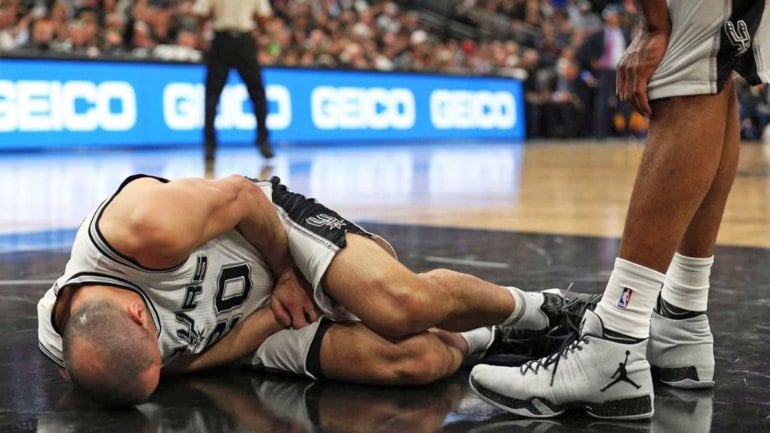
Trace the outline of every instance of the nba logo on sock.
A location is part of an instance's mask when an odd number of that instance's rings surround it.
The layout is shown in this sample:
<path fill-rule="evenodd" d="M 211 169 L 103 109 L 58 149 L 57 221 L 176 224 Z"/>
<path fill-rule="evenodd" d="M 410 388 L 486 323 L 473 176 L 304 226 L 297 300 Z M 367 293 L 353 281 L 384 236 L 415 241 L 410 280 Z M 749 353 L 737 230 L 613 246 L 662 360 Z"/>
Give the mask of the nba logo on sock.
<path fill-rule="evenodd" d="M 633 292 L 631 288 L 625 287 L 624 287 L 620 298 L 618 303 L 618 307 L 624 309 L 628 307 Z"/>

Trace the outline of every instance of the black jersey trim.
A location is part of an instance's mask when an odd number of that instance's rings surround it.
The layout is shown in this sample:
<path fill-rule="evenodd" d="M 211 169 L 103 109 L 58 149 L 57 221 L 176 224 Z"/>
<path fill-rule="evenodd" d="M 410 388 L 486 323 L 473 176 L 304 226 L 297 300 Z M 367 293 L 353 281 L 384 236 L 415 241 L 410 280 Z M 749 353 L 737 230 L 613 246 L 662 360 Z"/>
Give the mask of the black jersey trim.
<path fill-rule="evenodd" d="M 38 347 L 42 354 L 46 356 L 50 361 L 57 365 L 57 367 L 64 368 L 66 368 L 63 359 L 59 359 L 44 346 L 42 342 L 38 342 Z"/>
<path fill-rule="evenodd" d="M 108 285 L 124 289 L 133 291 L 140 295 L 151 312 L 151 316 L 156 326 L 158 338 L 162 330 L 162 325 L 160 317 L 154 304 L 150 298 L 140 287 L 122 278 L 95 272 L 82 272 L 74 275 L 60 288 L 62 290 L 68 287 L 75 287 L 92 284 L 103 285 Z M 54 329 L 61 334 L 54 321 Z"/>
<path fill-rule="evenodd" d="M 169 179 L 143 174 L 137 174 L 129 177 L 124 180 L 112 196 L 98 207 L 89 225 L 88 235 L 91 241 L 102 254 L 108 258 L 120 264 L 144 271 L 149 272 L 156 272 L 160 273 L 169 272 L 176 270 L 183 266 L 185 262 L 169 268 L 161 269 L 153 269 L 142 266 L 137 260 L 121 253 L 111 246 L 99 228 L 99 222 L 106 208 L 122 190 L 124 187 L 135 180 L 142 178 L 150 178 L 155 179 L 163 183 L 168 183 Z"/>

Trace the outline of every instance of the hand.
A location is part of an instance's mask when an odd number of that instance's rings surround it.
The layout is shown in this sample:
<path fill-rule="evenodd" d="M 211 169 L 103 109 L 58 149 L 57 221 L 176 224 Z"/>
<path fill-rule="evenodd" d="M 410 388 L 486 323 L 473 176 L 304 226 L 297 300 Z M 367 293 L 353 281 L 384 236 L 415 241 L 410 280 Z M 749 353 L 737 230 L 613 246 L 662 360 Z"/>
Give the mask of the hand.
<path fill-rule="evenodd" d="M 276 283 L 270 302 L 271 309 L 276 319 L 284 326 L 299 329 L 314 321 L 318 318 L 319 313 L 309 294 L 311 290 L 310 284 L 302 276 L 297 274 L 294 270 L 289 270 L 281 275 Z"/>
<path fill-rule="evenodd" d="M 649 118 L 653 113 L 649 103 L 647 92 L 647 86 L 654 72 L 662 60 L 667 48 L 670 36 L 670 31 L 663 31 L 651 32 L 642 30 L 627 49 L 618 65 L 617 74 L 616 91 L 620 101 L 631 103 L 640 112 Z"/>

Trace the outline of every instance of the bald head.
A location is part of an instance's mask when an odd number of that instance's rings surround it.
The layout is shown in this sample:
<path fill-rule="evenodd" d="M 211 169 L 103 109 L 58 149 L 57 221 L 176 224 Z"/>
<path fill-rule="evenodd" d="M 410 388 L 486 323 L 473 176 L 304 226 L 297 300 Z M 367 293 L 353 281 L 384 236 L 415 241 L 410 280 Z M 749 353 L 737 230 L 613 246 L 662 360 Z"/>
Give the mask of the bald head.
<path fill-rule="evenodd" d="M 133 405 L 146 399 L 156 388 L 159 377 L 159 360 L 157 342 L 151 333 L 131 319 L 128 314 L 117 305 L 105 300 L 85 302 L 67 322 L 63 337 L 63 351 L 65 364 L 72 381 L 75 385 L 94 397 L 110 405 L 117 406 Z"/>

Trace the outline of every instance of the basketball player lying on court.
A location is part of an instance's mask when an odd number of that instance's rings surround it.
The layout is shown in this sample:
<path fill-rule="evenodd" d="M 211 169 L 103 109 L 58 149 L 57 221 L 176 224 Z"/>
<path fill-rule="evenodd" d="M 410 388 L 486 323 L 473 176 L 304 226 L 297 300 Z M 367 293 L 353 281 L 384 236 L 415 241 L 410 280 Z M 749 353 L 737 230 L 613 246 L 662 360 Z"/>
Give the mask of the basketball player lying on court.
<path fill-rule="evenodd" d="M 234 363 L 310 376 L 365 383 L 408 385 L 427 383 L 456 372 L 466 354 L 484 351 L 494 340 L 493 324 L 536 330 L 557 326 L 566 319 L 568 310 L 561 294 L 529 292 L 499 286 L 448 269 L 415 274 L 398 262 L 390 244 L 310 199 L 288 191 L 276 178 L 262 182 L 235 175 L 217 180 L 189 179 L 173 181 L 141 175 L 127 178 L 115 194 L 91 213 L 79 227 L 65 271 L 38 303 L 39 347 L 77 387 L 111 405 L 125 405 L 142 401 L 156 389 L 161 375 L 189 372 Z"/>

